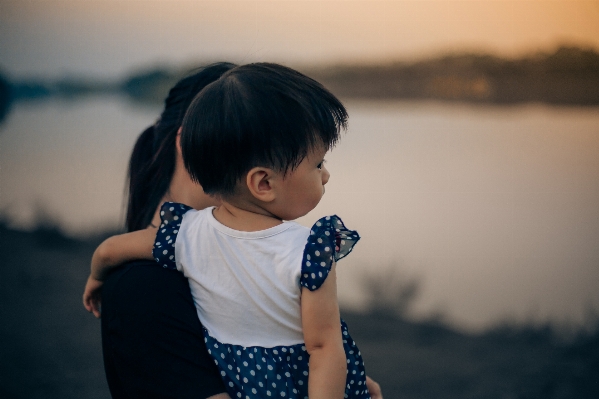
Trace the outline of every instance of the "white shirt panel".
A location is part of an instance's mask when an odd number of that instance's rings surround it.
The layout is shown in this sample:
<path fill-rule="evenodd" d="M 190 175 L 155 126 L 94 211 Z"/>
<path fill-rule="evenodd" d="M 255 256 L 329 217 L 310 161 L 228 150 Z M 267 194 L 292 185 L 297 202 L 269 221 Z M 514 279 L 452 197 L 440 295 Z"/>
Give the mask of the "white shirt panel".
<path fill-rule="evenodd" d="M 288 346 L 303 342 L 301 323 L 300 296 L 301 290 L 299 284 L 303 251 L 309 235 L 309 229 L 294 222 L 285 222 L 270 229 L 253 232 L 236 231 L 221 224 L 212 215 L 213 207 L 200 211 L 190 210 L 184 215 L 175 245 L 175 255 L 177 267 L 189 280 L 191 290 L 200 320 L 209 333 L 220 342 L 246 346 L 270 347 L 282 345 Z"/>

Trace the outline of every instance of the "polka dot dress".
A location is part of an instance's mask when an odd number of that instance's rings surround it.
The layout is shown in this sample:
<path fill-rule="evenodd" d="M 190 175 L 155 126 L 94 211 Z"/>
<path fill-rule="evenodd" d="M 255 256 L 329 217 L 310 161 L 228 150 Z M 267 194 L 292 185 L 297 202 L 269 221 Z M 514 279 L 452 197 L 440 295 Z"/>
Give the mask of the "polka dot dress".
<path fill-rule="evenodd" d="M 280 346 L 266 348 L 257 346 L 249 347 L 220 342 L 204 330 L 205 340 L 208 350 L 219 370 L 229 395 L 233 398 L 253 399 L 274 398 L 284 398 L 303 399 L 308 397 L 309 356 L 304 345 Z M 311 229 L 303 254 L 300 285 L 312 291 L 317 290 L 325 281 L 334 262 L 348 255 L 360 238 L 357 232 L 347 229 L 339 217 L 334 215 L 325 217 L 317 221 Z M 162 223 L 158 231 L 153 253 L 158 263 L 167 268 L 176 269 L 174 246 L 183 215 L 192 208 L 182 204 L 165 203 L 161 210 Z M 345 398 L 365 399 L 370 397 L 365 382 L 365 371 L 360 351 L 349 334 L 346 324 L 341 320 L 340 325 L 347 362 L 347 373 Z"/>

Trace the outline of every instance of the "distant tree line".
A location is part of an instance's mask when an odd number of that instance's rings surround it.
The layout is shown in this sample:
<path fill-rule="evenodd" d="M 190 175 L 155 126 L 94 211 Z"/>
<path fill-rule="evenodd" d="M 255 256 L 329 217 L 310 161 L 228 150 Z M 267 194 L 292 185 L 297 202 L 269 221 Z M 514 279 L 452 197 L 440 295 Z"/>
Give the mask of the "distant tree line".
<path fill-rule="evenodd" d="M 336 94 L 342 97 L 405 99 L 429 99 L 508 104 L 528 102 L 539 102 L 553 104 L 586 105 L 599 105 L 599 53 L 592 50 L 573 47 L 561 47 L 552 53 L 540 53 L 517 59 L 506 59 L 484 54 L 455 54 L 409 63 L 394 63 L 386 65 L 349 65 L 314 69 L 310 75 L 322 82 Z"/>
<path fill-rule="evenodd" d="M 453 54 L 409 62 L 364 65 L 352 64 L 303 68 L 303 72 L 320 81 L 334 93 L 343 98 L 398 99 L 433 99 L 437 100 L 508 104 L 531 102 L 572 105 L 599 105 L 599 53 L 591 49 L 564 46 L 551 53 L 538 53 L 515 59 L 508 59 L 486 54 Z M 104 82 L 90 79 L 70 78 L 55 81 L 27 80 L 13 83 L 0 74 L 0 120 L 8 111 L 11 102 L 39 100 L 54 97 L 74 98 L 79 96 L 112 93 L 125 94 L 134 101 L 145 103 L 161 103 L 174 83 L 188 73 L 190 69 L 176 69 L 155 68 L 133 74 L 120 82 Z"/>

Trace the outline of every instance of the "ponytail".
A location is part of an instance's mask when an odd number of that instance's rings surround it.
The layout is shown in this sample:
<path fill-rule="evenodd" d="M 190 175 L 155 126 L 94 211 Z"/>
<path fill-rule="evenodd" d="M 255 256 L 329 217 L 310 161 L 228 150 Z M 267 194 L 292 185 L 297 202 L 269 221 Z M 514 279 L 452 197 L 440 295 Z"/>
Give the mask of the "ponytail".
<path fill-rule="evenodd" d="M 128 198 L 126 220 L 126 229 L 130 232 L 146 228 L 151 222 L 156 208 L 167 190 L 174 170 L 174 147 L 173 145 L 172 164 L 170 168 L 167 163 L 160 162 L 160 153 L 154 151 L 154 138 L 155 126 L 153 125 L 144 130 L 135 143 L 129 163 L 128 176 Z"/>

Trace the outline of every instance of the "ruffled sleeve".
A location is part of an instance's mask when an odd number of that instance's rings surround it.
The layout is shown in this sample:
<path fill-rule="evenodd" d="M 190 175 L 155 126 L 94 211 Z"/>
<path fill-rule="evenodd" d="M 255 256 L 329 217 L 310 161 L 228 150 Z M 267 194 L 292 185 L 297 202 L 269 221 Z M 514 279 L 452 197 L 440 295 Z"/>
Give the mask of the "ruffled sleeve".
<path fill-rule="evenodd" d="M 336 215 L 321 218 L 311 227 L 310 235 L 304 250 L 302 262 L 302 274 L 300 280 L 300 284 L 312 291 L 318 289 L 325 281 L 331 269 L 333 262 L 343 258 L 349 254 L 360 238 L 359 234 L 356 231 L 347 229 L 340 218 Z"/>
<path fill-rule="evenodd" d="M 171 202 L 167 202 L 162 205 L 160 213 L 161 220 L 161 224 L 158 230 L 153 250 L 153 255 L 156 261 L 165 268 L 176 269 L 175 254 L 175 242 L 178 234 L 182 219 L 184 214 L 193 208 L 183 204 Z"/>

